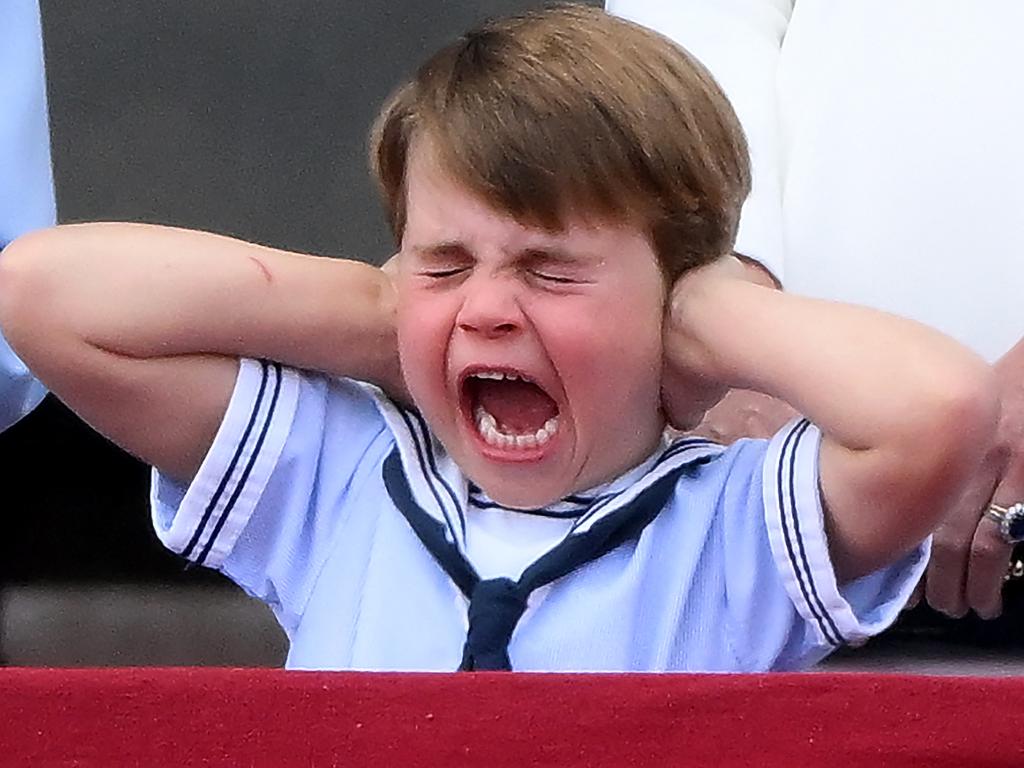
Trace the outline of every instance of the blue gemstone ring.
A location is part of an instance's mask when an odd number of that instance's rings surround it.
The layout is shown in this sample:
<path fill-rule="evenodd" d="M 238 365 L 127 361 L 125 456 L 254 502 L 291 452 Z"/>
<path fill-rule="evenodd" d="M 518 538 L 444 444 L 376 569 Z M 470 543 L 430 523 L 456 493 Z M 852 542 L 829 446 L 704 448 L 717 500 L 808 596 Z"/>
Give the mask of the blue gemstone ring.
<path fill-rule="evenodd" d="M 1008 544 L 1013 545 L 1024 541 L 1024 502 L 1019 502 L 1007 508 L 991 503 L 985 512 L 985 516 L 997 523 L 1003 540 Z"/>

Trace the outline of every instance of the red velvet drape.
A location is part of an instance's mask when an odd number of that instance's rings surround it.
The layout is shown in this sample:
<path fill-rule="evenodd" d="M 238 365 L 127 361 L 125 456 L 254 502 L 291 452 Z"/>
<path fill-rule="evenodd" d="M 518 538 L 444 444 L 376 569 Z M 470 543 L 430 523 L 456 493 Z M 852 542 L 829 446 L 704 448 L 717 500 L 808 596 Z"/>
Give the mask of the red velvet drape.
<path fill-rule="evenodd" d="M 433 674 L 305 673 L 269 670 L 174 669 L 64 670 L 0 670 L 0 766 L 118 767 L 133 766 L 331 767 L 336 766 L 481 766 L 487 768 L 554 766 L 621 768 L 629 766 L 833 766 L 837 768 L 888 766 L 1024 766 L 1024 679 L 886 676 L 825 674 L 752 676 L 689 675 Z"/>

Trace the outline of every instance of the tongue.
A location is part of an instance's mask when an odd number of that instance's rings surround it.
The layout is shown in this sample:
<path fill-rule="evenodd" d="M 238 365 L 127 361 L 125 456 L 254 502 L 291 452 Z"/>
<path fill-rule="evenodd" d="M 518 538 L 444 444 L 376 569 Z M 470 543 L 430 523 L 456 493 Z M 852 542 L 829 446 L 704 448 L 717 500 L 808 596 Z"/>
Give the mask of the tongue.
<path fill-rule="evenodd" d="M 477 386 L 477 405 L 481 406 L 497 420 L 499 429 L 508 434 L 527 434 L 541 429 L 548 420 L 557 415 L 558 410 L 554 401 L 536 385 L 522 380 L 492 380 L 480 379 Z"/>

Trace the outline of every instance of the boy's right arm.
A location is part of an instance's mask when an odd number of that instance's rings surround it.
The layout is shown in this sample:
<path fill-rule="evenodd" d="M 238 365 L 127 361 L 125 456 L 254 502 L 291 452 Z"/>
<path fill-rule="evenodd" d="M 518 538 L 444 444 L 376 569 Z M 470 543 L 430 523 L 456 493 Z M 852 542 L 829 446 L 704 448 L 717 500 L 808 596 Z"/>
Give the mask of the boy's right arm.
<path fill-rule="evenodd" d="M 371 382 L 400 397 L 404 394 L 394 334 L 394 291 L 390 280 L 381 270 L 363 263 L 290 253 L 207 233 L 138 224 L 91 224 L 66 226 L 30 234 L 5 249 L 0 264 L 0 324 L 12 346 L 38 377 L 82 418 L 122 447 L 177 479 L 188 480 L 195 474 L 215 435 L 231 394 L 239 357 L 263 358 Z"/>

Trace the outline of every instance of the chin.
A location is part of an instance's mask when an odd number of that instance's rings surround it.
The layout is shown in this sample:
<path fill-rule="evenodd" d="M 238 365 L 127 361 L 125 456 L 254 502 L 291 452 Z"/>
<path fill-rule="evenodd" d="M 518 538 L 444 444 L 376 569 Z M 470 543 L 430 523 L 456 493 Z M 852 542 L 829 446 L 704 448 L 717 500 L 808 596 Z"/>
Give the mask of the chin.
<path fill-rule="evenodd" d="M 542 507 L 557 501 L 573 491 L 564 480 L 565 475 L 553 462 L 537 461 L 530 462 L 496 460 L 472 449 L 477 446 L 460 445 L 452 455 L 466 477 L 479 487 L 489 498 L 505 507 L 527 509 Z"/>
<path fill-rule="evenodd" d="M 571 489 L 566 487 L 550 488 L 539 487 L 537 483 L 528 481 L 520 481 L 516 482 L 482 477 L 476 478 L 470 477 L 486 494 L 489 498 L 505 507 L 513 509 L 535 509 L 547 506 L 560 500 L 571 493 Z"/>

